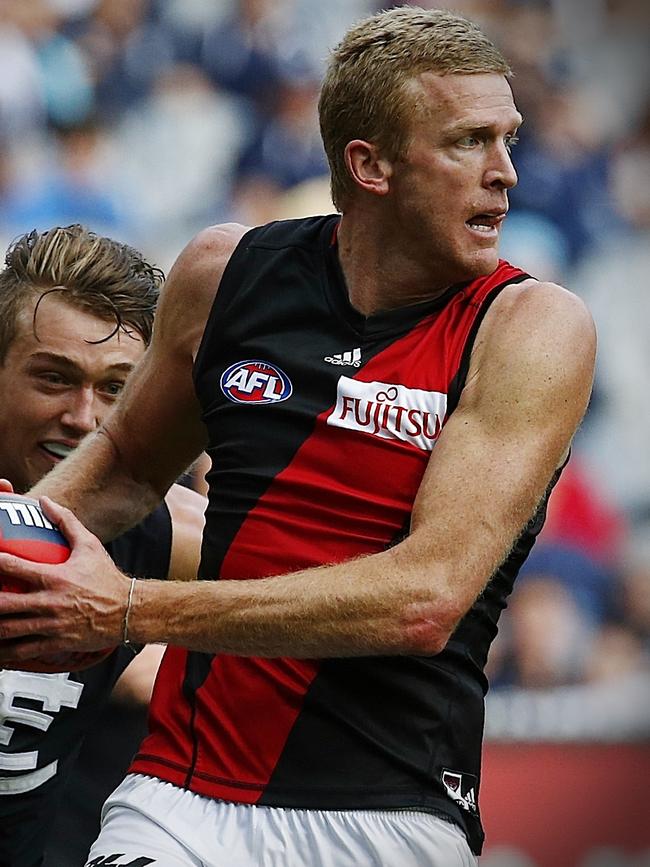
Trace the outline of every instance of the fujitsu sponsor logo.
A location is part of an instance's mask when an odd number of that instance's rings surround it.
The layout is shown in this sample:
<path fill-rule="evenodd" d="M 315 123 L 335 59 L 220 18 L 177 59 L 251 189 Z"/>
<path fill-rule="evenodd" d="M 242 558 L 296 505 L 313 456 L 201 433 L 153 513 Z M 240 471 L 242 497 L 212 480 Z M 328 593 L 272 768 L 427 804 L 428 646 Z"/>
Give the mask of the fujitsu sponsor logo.
<path fill-rule="evenodd" d="M 337 402 L 327 421 L 328 425 L 361 431 L 386 439 L 397 439 L 427 451 L 432 449 L 441 431 L 447 403 L 447 395 L 441 392 L 410 388 L 401 385 L 376 381 L 364 382 L 342 376 L 339 380 L 337 390 Z"/>

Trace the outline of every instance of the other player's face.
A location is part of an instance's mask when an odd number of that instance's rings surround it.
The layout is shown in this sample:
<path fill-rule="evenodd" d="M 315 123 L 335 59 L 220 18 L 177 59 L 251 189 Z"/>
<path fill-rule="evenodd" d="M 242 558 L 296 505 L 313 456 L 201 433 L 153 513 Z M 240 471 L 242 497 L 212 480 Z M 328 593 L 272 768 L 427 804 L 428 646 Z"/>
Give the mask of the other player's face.
<path fill-rule="evenodd" d="M 440 276 L 443 285 L 491 273 L 498 264 L 499 230 L 508 208 L 508 190 L 516 184 L 517 176 L 509 153 L 522 118 L 516 109 L 507 79 L 499 74 L 443 74 L 423 73 L 414 79 L 412 85 L 419 109 L 412 118 L 410 142 L 404 156 L 393 164 L 389 196 L 414 257 Z"/>
<path fill-rule="evenodd" d="M 27 490 L 77 446 L 87 434 L 96 429 L 110 409 L 123 387 L 127 376 L 144 353 L 145 343 L 139 334 L 119 332 L 104 342 L 92 343 L 107 337 L 115 324 L 74 307 L 53 293 L 45 297 L 39 306 L 34 329 L 33 318 L 36 298 L 29 299 L 18 317 L 16 335 L 0 368 L 0 476 L 8 478 L 19 493 Z"/>

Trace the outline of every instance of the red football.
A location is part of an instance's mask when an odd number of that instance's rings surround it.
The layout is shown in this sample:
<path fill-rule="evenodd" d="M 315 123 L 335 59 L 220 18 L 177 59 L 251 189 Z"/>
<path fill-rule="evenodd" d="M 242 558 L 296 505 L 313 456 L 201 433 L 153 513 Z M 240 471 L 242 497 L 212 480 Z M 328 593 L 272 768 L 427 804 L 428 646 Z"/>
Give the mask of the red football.
<path fill-rule="evenodd" d="M 70 547 L 65 537 L 44 515 L 37 500 L 14 493 L 0 493 L 0 550 L 35 562 L 52 564 L 63 563 L 70 556 Z M 50 673 L 75 671 L 94 665 L 110 654 L 113 648 L 98 651 L 62 653 L 34 659 L 20 664 L 21 670 Z M 20 582 L 0 577 L 0 590 L 16 592 L 23 592 Z"/>

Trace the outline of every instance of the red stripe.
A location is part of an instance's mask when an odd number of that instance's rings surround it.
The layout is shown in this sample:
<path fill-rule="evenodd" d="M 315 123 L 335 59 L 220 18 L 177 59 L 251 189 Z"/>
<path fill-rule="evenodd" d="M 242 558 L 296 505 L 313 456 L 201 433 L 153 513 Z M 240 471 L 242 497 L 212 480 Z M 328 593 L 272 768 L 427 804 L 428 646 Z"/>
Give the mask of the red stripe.
<path fill-rule="evenodd" d="M 192 762 L 192 743 L 188 738 L 191 719 L 191 708 L 183 698 L 183 688 L 188 652 L 185 648 L 171 647 L 166 648 L 156 679 L 154 694 L 156 703 L 167 710 L 165 714 L 165 723 L 161 732 L 160 718 L 154 714 L 149 715 L 149 734 L 144 740 L 133 767 L 135 773 L 149 773 L 139 761 L 140 754 L 161 754 L 173 755 L 175 762 L 184 769 L 179 779 L 170 780 L 179 785 L 183 785 Z"/>
<path fill-rule="evenodd" d="M 306 691 L 318 671 L 318 662 L 304 660 L 248 658 L 220 655 L 214 661 L 209 682 L 197 692 L 196 735 L 203 747 L 196 765 L 196 774 L 218 775 L 230 781 L 236 781 L 240 800 L 251 804 L 258 799 L 270 777 L 292 727 L 300 712 Z"/>
<path fill-rule="evenodd" d="M 0 548 L 2 552 L 18 556 L 33 562 L 55 564 L 65 562 L 70 554 L 70 548 L 65 544 L 34 539 L 29 537 L 17 538 L 7 538 L 0 535 Z"/>

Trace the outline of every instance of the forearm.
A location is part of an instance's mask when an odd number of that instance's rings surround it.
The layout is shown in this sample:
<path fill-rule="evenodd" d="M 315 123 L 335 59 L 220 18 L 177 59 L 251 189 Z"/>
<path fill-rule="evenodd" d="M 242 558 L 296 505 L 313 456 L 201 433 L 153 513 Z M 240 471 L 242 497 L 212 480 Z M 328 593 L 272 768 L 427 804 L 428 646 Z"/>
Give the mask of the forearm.
<path fill-rule="evenodd" d="M 123 463 L 112 439 L 103 428 L 85 440 L 73 454 L 61 463 L 27 493 L 35 498 L 45 495 L 71 509 L 88 529 L 104 541 L 111 539 L 133 526 L 156 507 L 161 497 L 149 484 L 134 479 L 131 473 Z"/>
<path fill-rule="evenodd" d="M 148 581 L 137 582 L 129 617 L 129 639 L 139 643 L 163 642 L 199 651 L 261 656 L 328 657 L 439 652 L 446 641 L 452 615 L 447 604 L 436 591 L 435 567 L 425 573 L 405 568 L 392 550 L 342 564 L 312 569 L 269 579 L 201 581 L 192 583 Z"/>

